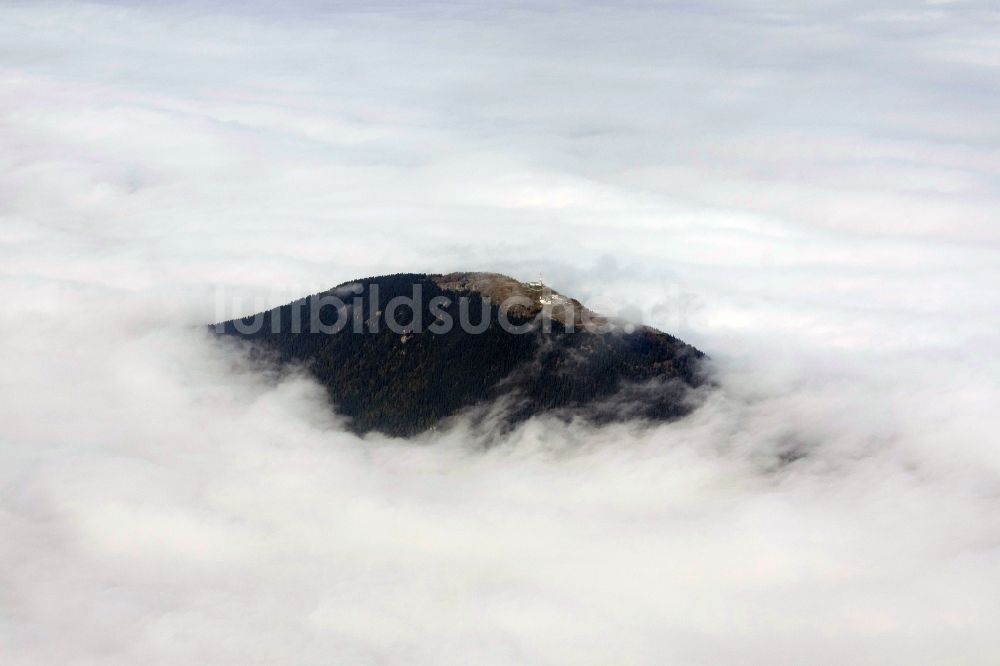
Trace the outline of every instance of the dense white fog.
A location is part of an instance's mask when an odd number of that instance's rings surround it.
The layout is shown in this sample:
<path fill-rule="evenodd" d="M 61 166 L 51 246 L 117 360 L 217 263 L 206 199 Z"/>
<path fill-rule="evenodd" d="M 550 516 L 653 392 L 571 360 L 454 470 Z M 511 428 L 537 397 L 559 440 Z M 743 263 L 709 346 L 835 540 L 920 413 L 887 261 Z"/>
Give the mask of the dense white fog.
<path fill-rule="evenodd" d="M 5 4 L 0 8 L 0 614 L 0 662 L 6 665 L 207 664 L 996 664 L 1000 658 L 1000 179 L 1000 13 L 991 2 L 731 2 L 720 3 L 540 4 L 314 3 L 276 9 L 263 3 Z M 307 376 L 264 376 L 198 327 L 370 274 L 491 269 L 546 282 L 598 310 L 624 313 L 680 336 L 712 355 L 721 387 L 688 419 L 654 428 L 585 426 L 536 418 L 487 451 L 463 427 L 410 442 L 349 435 Z"/>

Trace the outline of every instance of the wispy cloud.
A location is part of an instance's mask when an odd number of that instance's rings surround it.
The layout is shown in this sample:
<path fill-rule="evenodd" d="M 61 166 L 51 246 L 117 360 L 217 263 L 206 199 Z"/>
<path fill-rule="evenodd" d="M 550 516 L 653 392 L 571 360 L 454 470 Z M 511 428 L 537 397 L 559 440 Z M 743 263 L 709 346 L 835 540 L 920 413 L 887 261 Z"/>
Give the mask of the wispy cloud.
<path fill-rule="evenodd" d="M 992 621 L 1000 610 L 997 423 L 1000 298 L 997 12 L 988 2 L 900 3 L 745 3 L 588 5 L 320 4 L 12 4 L 0 9 L 0 368 L 0 653 L 12 664 L 341 663 L 993 663 L 1000 651 Z M 236 355 L 183 327 L 214 321 L 216 288 L 265 307 L 363 275 L 409 270 L 494 269 L 546 282 L 594 307 L 623 305 L 711 353 L 723 388 L 689 420 L 649 430 L 531 421 L 490 452 L 474 448 L 464 428 L 414 444 L 347 435 L 307 377 L 260 378 Z"/>

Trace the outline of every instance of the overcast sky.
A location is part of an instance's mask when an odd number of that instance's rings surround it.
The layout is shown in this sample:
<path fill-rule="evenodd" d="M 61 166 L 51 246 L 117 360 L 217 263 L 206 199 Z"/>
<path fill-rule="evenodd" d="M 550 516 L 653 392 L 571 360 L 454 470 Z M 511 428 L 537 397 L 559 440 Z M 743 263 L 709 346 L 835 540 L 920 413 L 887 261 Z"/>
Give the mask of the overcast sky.
<path fill-rule="evenodd" d="M 18 666 L 82 664 L 995 664 L 1000 658 L 1000 418 L 1000 11 L 993 2 L 733 2 L 519 3 L 3 3 L 0 7 L 0 564 L 0 661 Z M 494 270 L 546 282 L 597 310 L 625 312 L 692 342 L 713 356 L 722 386 L 700 411 L 682 422 L 645 430 L 532 421 L 487 454 L 475 448 L 462 428 L 415 444 L 346 434 L 308 377 L 271 382 L 189 327 L 267 307 L 359 277 L 398 271 Z"/>

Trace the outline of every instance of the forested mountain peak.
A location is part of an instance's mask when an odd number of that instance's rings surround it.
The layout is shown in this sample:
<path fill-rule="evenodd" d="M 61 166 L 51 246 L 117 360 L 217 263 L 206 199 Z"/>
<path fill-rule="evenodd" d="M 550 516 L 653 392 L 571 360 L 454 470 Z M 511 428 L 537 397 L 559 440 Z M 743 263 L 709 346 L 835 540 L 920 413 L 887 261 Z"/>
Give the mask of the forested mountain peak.
<path fill-rule="evenodd" d="M 541 282 L 523 282 L 499 273 L 465 272 L 441 274 L 398 274 L 359 279 L 265 312 L 215 325 L 216 333 L 250 341 L 261 359 L 306 367 L 327 390 L 333 407 L 356 432 L 379 431 L 400 437 L 447 425 L 449 420 L 463 413 L 505 428 L 541 413 L 596 422 L 672 419 L 693 409 L 692 390 L 703 384 L 703 353 L 674 337 L 649 327 L 634 328 L 592 312 L 576 300 L 551 289 Z"/>

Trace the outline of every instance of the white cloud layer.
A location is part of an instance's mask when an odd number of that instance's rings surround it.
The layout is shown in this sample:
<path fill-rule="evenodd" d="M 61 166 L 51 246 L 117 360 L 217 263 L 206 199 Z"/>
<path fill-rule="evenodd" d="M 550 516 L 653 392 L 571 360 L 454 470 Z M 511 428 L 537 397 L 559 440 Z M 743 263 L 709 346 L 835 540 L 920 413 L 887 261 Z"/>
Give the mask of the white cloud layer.
<path fill-rule="evenodd" d="M 0 8 L 0 549 L 0 662 L 17 666 L 81 664 L 995 664 L 1000 657 L 1000 417 L 1000 125 L 1000 14 L 988 2 L 744 3 L 699 4 L 398 4 L 220 5 L 11 3 Z M 493 269 L 547 282 L 597 309 L 628 308 L 712 354 L 723 388 L 689 420 L 648 430 L 532 422 L 486 453 L 460 429 L 416 444 L 347 435 L 308 378 L 264 378 L 189 326 L 215 320 L 217 294 L 242 297 L 241 314 L 367 274 Z"/>

